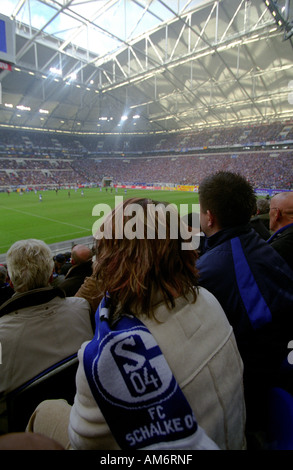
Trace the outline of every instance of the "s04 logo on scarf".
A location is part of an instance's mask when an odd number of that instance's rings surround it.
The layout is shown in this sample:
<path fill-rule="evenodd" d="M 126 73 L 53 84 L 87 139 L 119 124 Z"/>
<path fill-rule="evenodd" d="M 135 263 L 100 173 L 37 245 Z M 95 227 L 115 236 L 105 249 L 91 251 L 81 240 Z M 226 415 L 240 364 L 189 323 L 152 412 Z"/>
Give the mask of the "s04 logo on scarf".
<path fill-rule="evenodd" d="M 173 376 L 170 369 L 166 368 L 166 363 L 161 351 L 151 334 L 142 328 L 136 328 L 132 333 L 128 332 L 123 332 L 113 336 L 109 340 L 105 340 L 100 351 L 100 356 L 97 366 L 97 377 L 104 392 L 110 395 L 112 400 L 118 403 L 132 404 L 152 401 L 156 397 L 172 394 L 174 387 Z M 110 375 L 102 373 L 106 362 Z M 112 388 L 114 383 L 118 385 L 117 388 Z M 160 377 L 164 377 L 164 384 L 161 380 Z M 108 358 L 104 362 L 103 357 Z M 105 380 L 101 379 L 105 376 Z"/>
<path fill-rule="evenodd" d="M 111 351 L 117 365 L 132 396 L 133 397 L 138 397 L 159 390 L 162 385 L 161 381 L 155 367 L 151 366 L 151 358 L 157 358 L 161 353 L 156 346 L 148 349 L 138 333 L 127 338 L 123 339 L 111 347 Z M 138 349 L 137 348 L 145 354 L 139 354 L 133 351 Z"/>

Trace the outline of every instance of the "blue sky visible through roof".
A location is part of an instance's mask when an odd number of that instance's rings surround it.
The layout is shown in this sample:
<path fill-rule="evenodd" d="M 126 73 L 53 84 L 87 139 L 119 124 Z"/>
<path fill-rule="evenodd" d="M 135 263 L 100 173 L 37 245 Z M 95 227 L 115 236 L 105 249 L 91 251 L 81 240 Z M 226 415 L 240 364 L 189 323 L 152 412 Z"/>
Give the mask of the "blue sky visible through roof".
<path fill-rule="evenodd" d="M 52 0 L 0 0 L 0 13 L 15 18 L 17 22 L 29 25 L 37 29 L 42 29 L 45 33 L 56 36 L 62 40 L 74 44 L 101 56 L 114 51 L 128 42 L 159 26 L 163 23 L 172 19 L 177 14 L 184 13 L 207 1 L 199 0 L 167 0 L 163 1 L 157 0 L 75 0 L 63 2 L 68 7 L 62 8 L 62 2 Z"/>

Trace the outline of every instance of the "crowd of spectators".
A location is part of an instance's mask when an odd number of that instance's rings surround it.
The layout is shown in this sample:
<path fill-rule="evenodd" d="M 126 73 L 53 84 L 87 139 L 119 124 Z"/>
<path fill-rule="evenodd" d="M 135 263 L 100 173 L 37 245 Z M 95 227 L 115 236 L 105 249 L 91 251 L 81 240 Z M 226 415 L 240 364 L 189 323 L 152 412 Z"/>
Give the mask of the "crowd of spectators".
<path fill-rule="evenodd" d="M 97 357 L 87 353 L 101 344 L 97 358 L 103 350 L 100 340 L 117 327 L 122 317 L 126 324 L 136 316 L 156 339 L 192 409 L 199 426 L 184 445 L 191 450 L 203 444 L 204 448 L 243 449 L 265 448 L 269 443 L 267 433 L 268 392 L 276 385 L 293 395 L 292 368 L 288 361 L 288 344 L 292 340 L 293 276 L 292 266 L 293 214 L 292 192 L 281 193 L 268 200 L 262 199 L 258 206 L 254 189 L 255 181 L 235 172 L 234 162 L 246 155 L 231 158 L 219 169 L 218 163 L 223 164 L 222 156 L 210 155 L 198 161 L 210 160 L 214 162 L 207 177 L 202 173 L 199 190 L 200 206 L 200 224 L 204 238 L 200 251 L 180 249 L 180 243 L 168 233 L 165 239 L 129 239 L 123 230 L 123 237 L 99 239 L 91 249 L 85 245 L 74 245 L 70 251 L 53 256 L 48 246 L 40 240 L 19 240 L 8 250 L 5 265 L 0 265 L 0 341 L 3 353 L 0 364 L 0 391 L 5 394 L 71 355 L 79 354 L 80 364 L 77 374 L 77 392 L 74 407 L 70 410 L 64 400 L 41 404 L 32 415 L 28 428 L 30 432 L 46 432 L 52 427 L 48 437 L 55 439 L 61 422 L 64 440 L 58 441 L 63 448 L 88 449 L 119 449 L 120 443 L 116 432 L 123 434 L 127 419 L 113 423 L 102 413 L 90 375 Z M 142 393 L 142 384 L 153 386 L 158 383 L 151 370 L 153 379 L 142 383 L 137 368 L 136 352 L 132 348 L 135 337 L 125 328 L 119 342 L 104 343 L 108 355 L 102 372 L 106 385 L 113 386 L 117 361 L 118 367 L 127 383 L 127 370 L 136 372 L 130 385 L 134 390 L 135 413 L 138 408 L 137 393 Z M 144 227 L 149 199 L 132 199 L 122 202 L 122 209 L 132 202 L 142 207 L 137 224 Z M 262 221 L 272 233 L 269 239 L 259 236 L 251 223 L 255 215 L 263 216 Z M 263 174 L 266 162 L 275 163 L 277 158 L 263 154 L 257 170 Z M 116 212 L 105 218 L 104 226 L 116 230 Z M 176 165 L 177 160 L 157 158 L 163 166 L 169 161 Z M 256 177 L 248 163 L 243 161 L 243 168 Z M 144 351 L 158 350 L 152 342 Z M 122 218 L 125 229 L 129 221 L 126 215 Z M 191 170 L 193 156 L 184 156 L 190 163 Z M 121 382 L 116 391 L 121 399 Z M 77 165 L 85 172 L 81 159 Z M 121 448 L 128 448 L 124 440 Z M 102 306 L 97 309 L 103 297 Z"/>
<path fill-rule="evenodd" d="M 228 390 L 223 377 L 234 375 L 237 391 L 228 394 L 226 403 L 230 418 L 221 430 L 222 419 L 218 419 L 219 408 L 215 400 L 213 414 L 206 413 L 211 385 L 207 386 L 201 375 L 196 377 L 190 397 L 201 397 L 203 405 L 194 405 L 200 423 L 220 448 L 244 448 L 241 429 L 245 419 L 242 405 L 245 398 L 248 438 L 256 431 L 263 431 L 265 408 L 265 386 L 277 383 L 278 366 L 285 361 L 292 328 L 292 261 L 293 209 L 292 192 L 272 198 L 264 214 L 253 204 L 251 191 L 241 193 L 242 177 L 252 188 L 293 189 L 293 121 L 209 130 L 179 134 L 143 136 L 117 135 L 79 136 L 27 131 L 0 130 L 0 190 L 23 187 L 68 187 L 89 184 L 100 184 L 104 177 L 112 177 L 115 184 L 200 185 L 201 223 L 205 235 L 197 263 L 200 292 L 194 314 L 202 309 L 220 318 L 223 310 L 232 326 L 238 348 L 223 361 L 225 368 L 215 370 L 218 382 L 216 388 Z M 101 279 L 111 286 L 116 276 L 121 276 L 119 285 L 113 287 L 118 304 L 124 305 L 126 310 L 132 304 L 125 301 L 124 290 L 129 274 L 124 272 L 133 262 L 126 249 L 118 251 L 114 260 L 112 251 L 100 244 L 100 253 L 81 245 L 73 246 L 71 253 L 60 253 L 53 258 L 47 246 L 41 241 L 27 240 L 18 242 L 7 253 L 7 264 L 0 266 L 0 345 L 5 351 L 0 370 L 0 392 L 11 390 L 66 356 L 77 352 L 83 341 L 91 341 L 96 327 L 95 313 L 102 297 L 97 285 L 95 261 L 102 255 L 104 264 L 100 271 Z M 90 445 L 102 448 L 111 433 L 102 417 L 100 423 L 89 426 L 96 433 L 94 439 L 81 435 L 77 448 Z M 172 365 L 178 329 L 172 343 L 150 320 L 149 325 L 156 332 Z M 176 309 L 182 342 L 177 348 L 189 344 L 191 319 L 185 324 L 185 306 L 182 320 Z M 217 195 L 217 180 L 206 176 L 222 173 L 221 189 L 235 185 L 235 200 L 228 191 L 225 201 Z M 248 220 L 250 225 L 263 222 L 266 214 L 266 230 L 261 237 L 244 227 Z M 79 420 L 74 432 L 78 435 L 81 429 L 87 429 L 89 412 L 85 417 L 79 409 L 73 418 Z M 292 393 L 291 369 L 287 368 L 280 384 Z M 254 282 L 253 300 L 244 280 L 259 278 L 261 294 Z M 142 267 L 138 260 L 133 269 L 133 286 Z M 242 366 L 240 355 L 244 364 L 245 397 L 240 386 Z M 221 246 L 229 246 L 234 252 L 224 260 Z M 168 296 L 169 300 L 174 294 L 172 280 L 168 279 Z M 96 410 L 88 389 L 86 403 Z M 237 421 L 238 436 L 233 431 L 233 420 Z M 178 367 L 178 376 L 185 372 L 185 365 Z M 61 310 L 67 317 L 66 325 L 59 314 Z M 205 351 L 207 334 L 199 351 Z M 154 280 L 151 262 L 149 280 Z M 229 325 L 220 322 L 223 333 Z M 116 448 L 117 444 L 111 436 L 110 443 Z M 258 329 L 260 324 L 264 325 L 263 335 Z M 112 266 L 112 277 L 105 274 Z M 189 350 L 192 358 L 196 345 Z M 188 379 L 186 390 L 188 396 L 190 385 Z M 102 436 L 96 431 L 102 425 Z M 249 201 L 251 210 L 245 215 Z M 234 181 L 236 172 L 242 176 Z M 243 256 L 243 249 L 251 250 Z M 170 271 L 165 269 L 162 278 Z M 138 290 L 141 295 L 142 281 Z"/>
<path fill-rule="evenodd" d="M 245 176 L 252 183 L 255 188 L 290 189 L 293 185 L 292 176 L 293 150 L 284 150 L 276 152 L 258 151 L 260 152 L 218 153 L 209 154 L 147 157 L 132 158 L 115 157 L 97 158 L 87 157 L 71 160 L 53 160 L 49 159 L 41 161 L 37 159 L 29 160 L 22 158 L 20 163 L 17 158 L 13 159 L 0 158 L 0 186 L 43 185 L 55 185 L 59 186 L 100 183 L 104 176 L 111 176 L 116 184 L 162 184 L 169 183 L 183 185 L 198 185 L 207 173 L 224 170 L 239 172 Z"/>
<path fill-rule="evenodd" d="M 198 131 L 193 133 L 145 136 L 132 135 L 110 136 L 70 136 L 60 134 L 22 131 L 0 130 L 0 188 L 21 186 L 54 185 L 58 186 L 100 183 L 104 176 L 111 176 L 116 183 L 128 184 L 143 183 L 147 184 L 160 183 L 198 185 L 208 172 L 225 170 L 241 172 L 255 187 L 262 188 L 267 187 L 281 189 L 292 188 L 292 170 L 293 152 L 287 143 L 293 140 L 293 124 L 289 122 L 263 125 Z"/>
<path fill-rule="evenodd" d="M 42 132 L 5 130 L 0 130 L 0 153 L 21 154 L 27 157 L 33 157 L 38 154 L 42 159 L 48 156 L 55 158 L 92 153 L 109 152 L 129 152 L 150 153 L 158 151 L 166 151 L 220 146 L 231 146 L 235 145 L 246 146 L 257 143 L 261 144 L 270 143 L 280 143 L 292 140 L 293 136 L 293 124 L 291 120 L 284 122 L 276 122 L 265 124 L 241 126 L 229 128 L 207 129 L 182 133 L 174 133 L 166 135 L 106 135 L 100 135 L 74 136 Z"/>
<path fill-rule="evenodd" d="M 57 441 L 65 448 L 88 449 L 120 449 L 112 425 L 100 412 L 87 383 L 90 379 L 82 364 L 92 360 L 88 355 L 81 360 L 88 344 L 99 345 L 99 335 L 103 333 L 106 317 L 115 328 L 122 308 L 129 322 L 129 312 L 140 318 L 158 341 L 187 398 L 204 433 L 199 439 L 211 450 L 215 446 L 205 438 L 205 432 L 220 449 L 246 449 L 245 434 L 249 449 L 262 444 L 254 444 L 260 433 L 266 438 L 267 393 L 275 384 L 292 393 L 292 370 L 283 366 L 288 356 L 288 343 L 291 339 L 293 296 L 292 284 L 293 274 L 291 267 L 293 202 L 291 193 L 274 196 L 269 203 L 265 198 L 257 208 L 253 187 L 243 176 L 227 171 L 222 171 L 204 178 L 199 191 L 201 207 L 200 222 L 205 238 L 201 253 L 179 251 L 174 258 L 180 258 L 185 267 L 182 273 L 171 256 L 181 244 L 170 239 L 156 240 L 156 248 L 147 240 L 142 244 L 124 237 L 118 243 L 116 239 L 101 239 L 94 249 L 84 245 L 74 245 L 70 253 L 60 253 L 53 258 L 48 247 L 39 240 L 25 240 L 15 243 L 7 253 L 7 265 L 0 268 L 6 288 L 10 280 L 14 290 L 0 306 L 0 340 L 5 346 L 5 367 L 0 368 L 2 391 L 9 390 L 50 364 L 79 348 L 80 366 L 77 375 L 77 395 L 72 409 L 62 400 L 41 403 L 32 415 L 28 428 L 30 432 L 40 432 Z M 252 216 L 262 213 L 268 214 L 270 230 L 277 231 L 269 241 L 262 238 L 249 226 Z M 63 319 L 58 311 L 68 306 L 70 310 L 72 343 L 60 332 L 61 343 L 54 325 Z M 198 285 L 195 304 L 189 300 L 189 293 L 178 287 L 183 272 L 189 272 L 191 286 Z M 112 300 L 96 311 L 90 299 L 98 299 L 110 292 Z M 163 269 L 157 280 L 154 267 L 161 255 L 169 269 Z M 165 298 L 158 287 L 165 275 L 168 294 Z M 42 331 L 42 341 L 30 340 L 32 330 L 38 330 Z M 122 204 L 136 203 L 145 208 L 150 200 L 136 199 Z M 180 350 L 190 351 L 183 366 L 180 362 Z M 222 406 L 235 411 L 225 413 L 228 421 L 223 425 Z M 157 298 L 162 294 L 169 306 L 163 309 Z M 140 289 L 148 281 L 153 285 L 146 290 L 145 299 Z M 159 316 L 160 322 L 153 321 L 151 304 Z M 18 337 L 17 345 L 22 344 L 20 356 L 11 335 Z M 216 373 L 217 386 L 213 387 L 208 381 Z M 123 434 L 125 423 L 122 419 L 117 430 Z M 105 222 L 115 227 L 115 220 L 108 216 Z M 220 391 L 220 407 L 216 394 L 212 398 L 211 391 Z M 146 261 L 139 264 L 134 255 Z M 171 253 L 165 257 L 166 245 Z M 176 322 L 172 326 L 173 308 Z M 224 345 L 222 335 L 229 339 Z M 191 324 L 196 330 L 190 335 Z M 123 358 L 128 350 L 122 348 Z M 184 376 L 190 372 L 191 381 Z M 84 312 L 80 316 L 75 307 Z M 108 365 L 104 373 L 107 381 Z M 206 364 L 199 367 L 198 360 Z M 202 372 L 214 370 L 213 374 Z"/>

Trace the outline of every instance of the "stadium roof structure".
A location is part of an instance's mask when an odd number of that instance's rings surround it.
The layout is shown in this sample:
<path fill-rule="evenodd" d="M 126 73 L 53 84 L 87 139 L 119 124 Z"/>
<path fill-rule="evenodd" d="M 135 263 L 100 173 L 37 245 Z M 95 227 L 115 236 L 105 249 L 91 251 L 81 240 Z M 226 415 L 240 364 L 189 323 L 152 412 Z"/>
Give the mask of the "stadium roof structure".
<path fill-rule="evenodd" d="M 11 20 L 14 29 L 12 41 L 15 45 L 15 56 L 9 71 L 3 67 L 0 74 L 2 97 L 0 108 L 0 128 L 21 128 L 74 133 L 89 133 L 108 134 L 131 133 L 141 134 L 191 131 L 214 127 L 254 124 L 291 119 L 293 115 L 293 52 L 290 29 L 268 8 L 269 4 L 277 5 L 277 12 L 282 13 L 287 8 L 287 25 L 291 26 L 288 9 L 291 1 L 233 0 L 200 1 L 184 0 L 1 0 L 0 13 Z"/>

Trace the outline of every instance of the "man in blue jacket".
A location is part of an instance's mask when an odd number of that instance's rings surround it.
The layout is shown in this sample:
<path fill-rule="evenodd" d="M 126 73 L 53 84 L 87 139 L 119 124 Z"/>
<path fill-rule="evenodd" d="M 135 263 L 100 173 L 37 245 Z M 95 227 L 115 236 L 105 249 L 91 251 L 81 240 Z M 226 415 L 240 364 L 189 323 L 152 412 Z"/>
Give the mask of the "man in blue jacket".
<path fill-rule="evenodd" d="M 244 386 L 247 410 L 247 431 L 264 431 L 266 427 L 267 393 L 271 386 L 279 385 L 293 393 L 293 373 L 287 360 L 289 352 L 288 344 L 293 338 L 293 272 L 281 256 L 252 229 L 249 224 L 251 216 L 255 212 L 256 198 L 253 188 L 249 182 L 241 175 L 229 172 L 219 172 L 205 178 L 199 186 L 200 219 L 201 229 L 205 235 L 204 249 L 197 263 L 200 275 L 200 284 L 214 294 L 221 304 L 234 330 L 237 343 L 244 365 Z"/>

